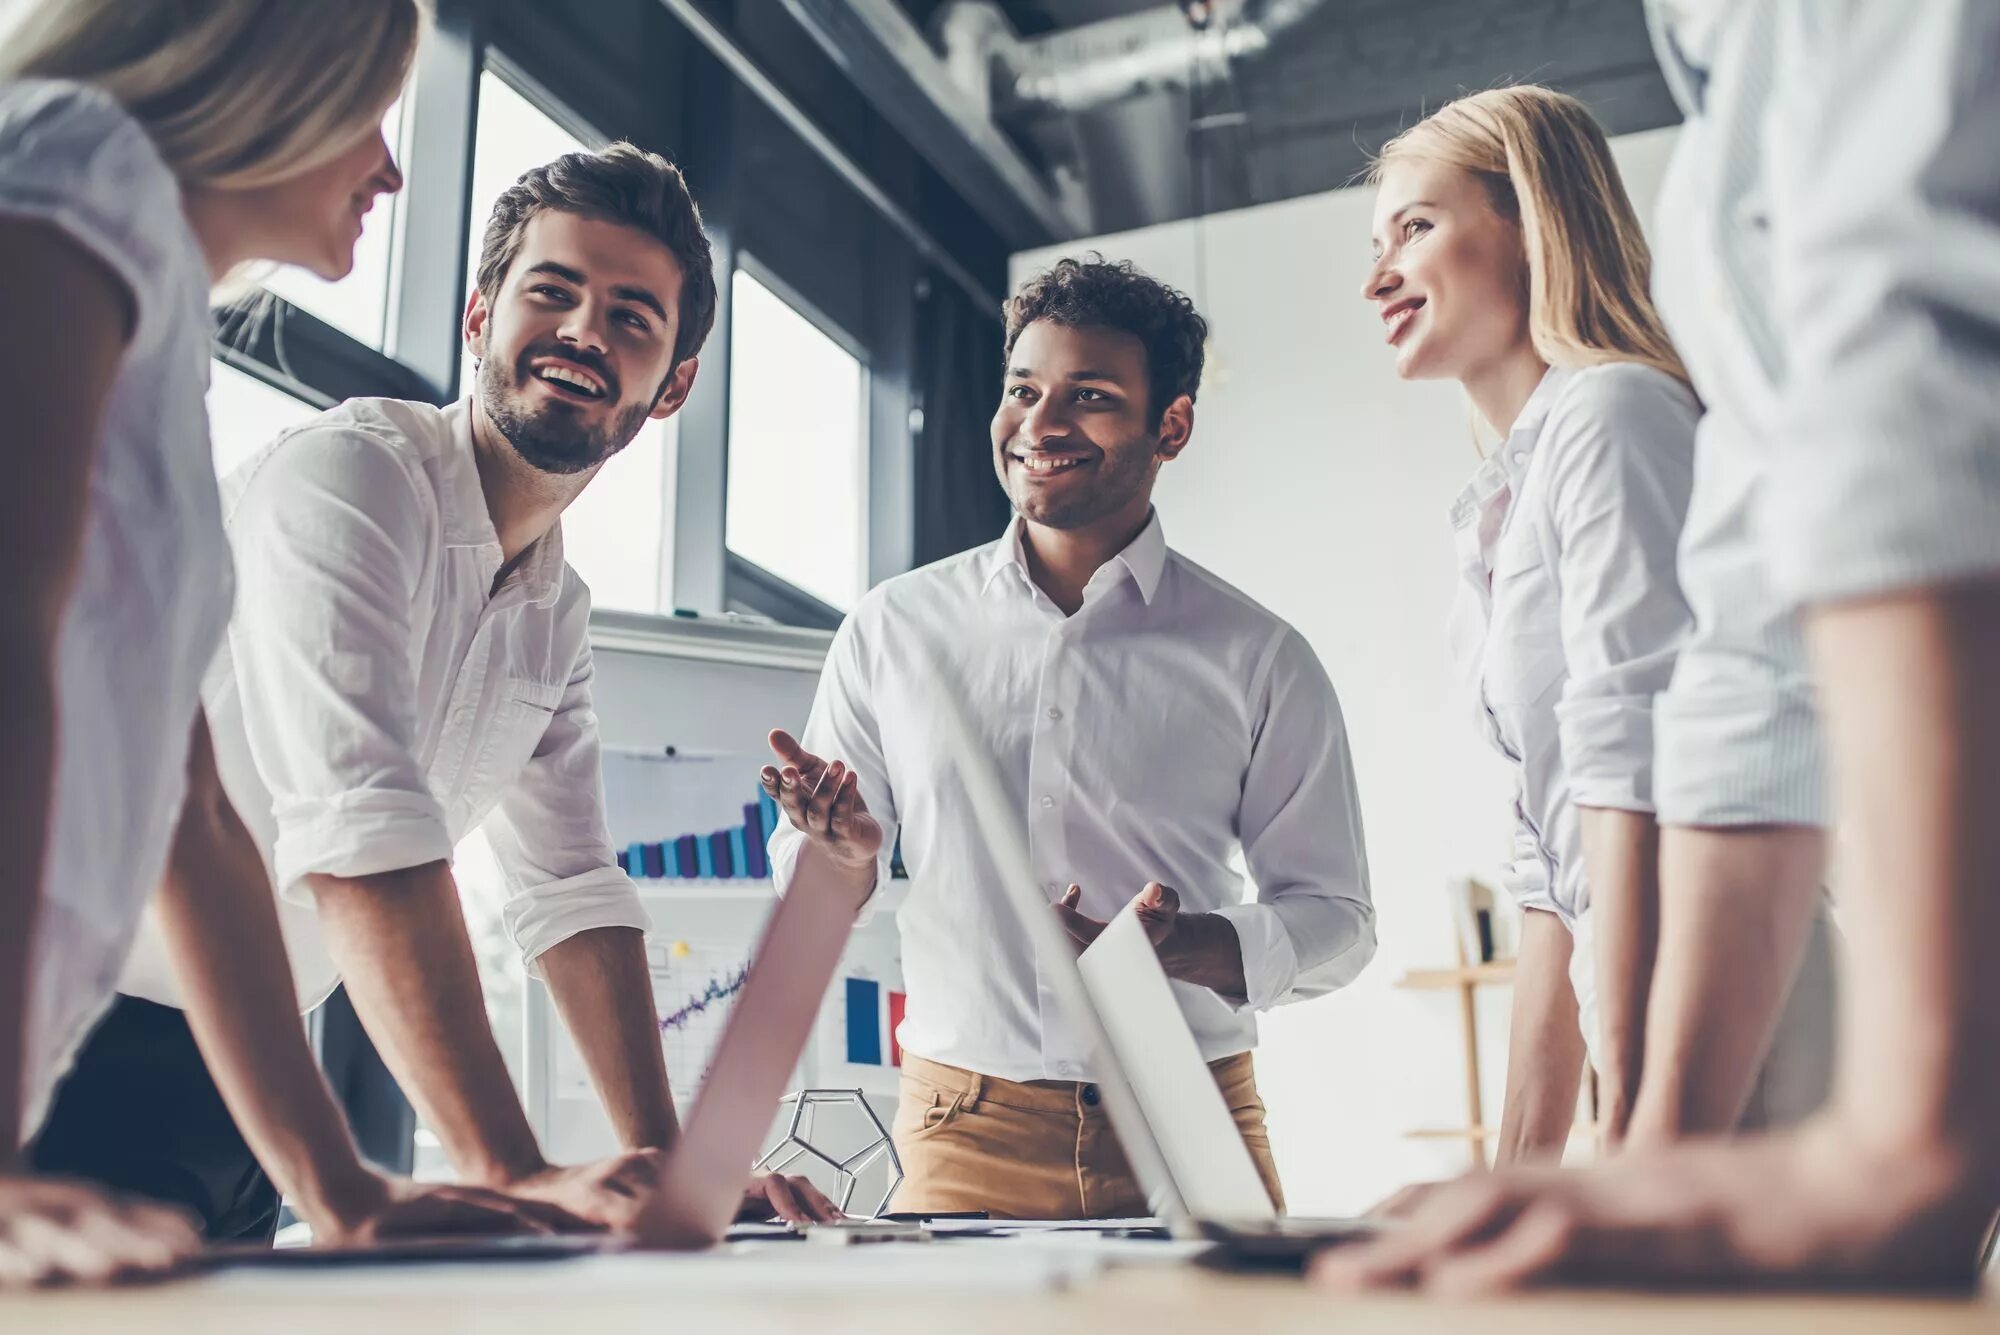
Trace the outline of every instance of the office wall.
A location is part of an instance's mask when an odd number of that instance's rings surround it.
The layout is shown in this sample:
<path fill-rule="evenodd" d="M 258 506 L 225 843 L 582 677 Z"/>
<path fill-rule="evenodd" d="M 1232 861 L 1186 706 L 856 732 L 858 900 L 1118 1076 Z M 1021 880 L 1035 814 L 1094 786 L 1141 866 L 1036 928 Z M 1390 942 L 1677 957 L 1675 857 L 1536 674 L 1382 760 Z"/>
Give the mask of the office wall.
<path fill-rule="evenodd" d="M 1163 474 L 1157 501 L 1169 542 L 1293 622 L 1318 650 L 1340 694 L 1359 772 L 1382 947 L 1366 976 L 1341 994 L 1264 1016 L 1259 1070 L 1279 1160 L 1295 1212 L 1359 1211 L 1406 1180 L 1443 1175 L 1467 1163 L 1464 1145 L 1406 1140 L 1409 1128 L 1464 1124 L 1464 1085 L 1456 994 L 1407 992 L 1391 985 L 1406 969 L 1453 962 L 1444 886 L 1456 874 L 1492 874 L 1507 845 L 1506 774 L 1481 741 L 1455 688 L 1443 628 L 1455 573 L 1446 509 L 1478 463 L 1469 409 L 1456 385 L 1398 381 L 1374 310 L 1357 296 L 1369 259 L 1370 191 L 1359 187 L 1015 256 L 1014 282 L 1058 256 L 1092 250 L 1129 260 L 1191 293 L 1213 327 L 1193 446 Z M 1675 130 L 1617 138 L 1613 145 L 1642 216 L 1648 218 Z M 1488 1120 L 1498 1121 L 1508 995 L 1497 989 L 1480 1001 Z"/>

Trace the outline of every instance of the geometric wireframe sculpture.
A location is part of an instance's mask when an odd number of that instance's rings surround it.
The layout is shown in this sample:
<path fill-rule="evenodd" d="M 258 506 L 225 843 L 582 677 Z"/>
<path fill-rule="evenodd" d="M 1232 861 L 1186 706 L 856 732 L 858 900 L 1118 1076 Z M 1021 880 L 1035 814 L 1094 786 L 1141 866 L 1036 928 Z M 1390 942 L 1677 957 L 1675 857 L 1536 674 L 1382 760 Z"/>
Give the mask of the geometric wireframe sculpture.
<path fill-rule="evenodd" d="M 836 1206 L 844 1213 L 850 1213 L 850 1201 L 859 1184 L 859 1175 L 886 1155 L 891 1173 L 887 1189 L 868 1217 L 880 1217 L 905 1177 L 892 1137 L 860 1089 L 804 1089 L 785 1095 L 779 1106 L 792 1105 L 792 1114 L 785 1134 L 755 1165 L 756 1172 L 782 1172 L 802 1157 L 809 1155 L 835 1170 L 837 1185 Z M 876 1131 L 874 1138 L 850 1155 L 838 1158 L 810 1140 L 818 1108 L 845 1104 L 858 1107 Z"/>

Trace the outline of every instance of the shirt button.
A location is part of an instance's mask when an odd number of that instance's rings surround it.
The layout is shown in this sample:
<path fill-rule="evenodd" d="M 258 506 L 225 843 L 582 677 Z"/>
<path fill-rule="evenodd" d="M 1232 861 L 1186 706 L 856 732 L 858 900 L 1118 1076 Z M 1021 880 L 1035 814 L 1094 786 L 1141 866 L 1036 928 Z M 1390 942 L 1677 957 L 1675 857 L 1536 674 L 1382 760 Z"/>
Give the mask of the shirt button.
<path fill-rule="evenodd" d="M 1063 711 L 1058 707 L 1051 706 L 1046 712 L 1048 718 L 1052 721 L 1060 721 L 1063 717 Z"/>
<path fill-rule="evenodd" d="M 1055 804 L 1055 799 L 1051 796 L 1044 795 L 1040 801 L 1040 805 L 1045 809 L 1052 808 Z"/>
<path fill-rule="evenodd" d="M 1061 892 L 1061 888 L 1057 882 L 1050 881 L 1044 883 L 1045 891 L 1051 894 L 1056 894 Z"/>
<path fill-rule="evenodd" d="M 1512 461 L 1517 465 L 1525 465 L 1527 462 L 1527 455 L 1523 452 L 1516 451 L 1512 456 Z"/>
<path fill-rule="evenodd" d="M 1066 1076 L 1073 1074 L 1075 1069 L 1071 1063 L 1065 1061 L 1057 1063 L 1056 1070 L 1059 1075 Z"/>

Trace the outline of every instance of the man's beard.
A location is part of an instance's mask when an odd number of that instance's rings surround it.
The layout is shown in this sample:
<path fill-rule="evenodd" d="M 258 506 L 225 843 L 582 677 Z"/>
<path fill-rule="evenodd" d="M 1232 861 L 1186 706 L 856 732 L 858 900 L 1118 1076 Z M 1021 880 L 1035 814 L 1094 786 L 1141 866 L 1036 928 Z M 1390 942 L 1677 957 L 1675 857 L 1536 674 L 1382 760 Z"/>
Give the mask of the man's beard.
<path fill-rule="evenodd" d="M 593 429 L 562 401 L 532 406 L 526 399 L 527 363 L 537 356 L 555 354 L 574 360 L 574 356 L 558 349 L 538 348 L 524 352 L 511 378 L 502 360 L 489 356 L 479 364 L 476 381 L 481 407 L 521 459 L 539 472 L 565 476 L 597 467 L 624 448 L 635 437 L 653 406 L 643 402 L 617 412 L 605 427 Z M 615 393 L 616 381 L 599 370 L 610 391 Z"/>
<path fill-rule="evenodd" d="M 1100 451 L 1094 483 L 1087 491 L 1064 497 L 1038 496 L 1035 489 L 1024 484 L 1018 495 L 1008 481 L 1006 458 L 999 461 L 1002 484 L 1014 508 L 1024 517 L 1047 528 L 1066 531 L 1081 528 L 1118 513 L 1146 490 L 1151 476 L 1154 457 L 1149 436 L 1122 449 Z"/>

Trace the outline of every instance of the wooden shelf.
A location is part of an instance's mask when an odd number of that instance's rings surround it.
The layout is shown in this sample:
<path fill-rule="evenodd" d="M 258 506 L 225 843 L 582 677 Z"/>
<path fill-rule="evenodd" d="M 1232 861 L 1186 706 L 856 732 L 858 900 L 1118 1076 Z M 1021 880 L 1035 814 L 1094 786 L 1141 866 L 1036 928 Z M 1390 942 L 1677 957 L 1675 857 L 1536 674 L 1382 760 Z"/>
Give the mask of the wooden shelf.
<path fill-rule="evenodd" d="M 1497 984 L 1511 982 L 1514 976 L 1515 967 L 1512 959 L 1451 968 L 1409 970 L 1396 982 L 1398 987 L 1417 989 L 1445 989 L 1477 984 Z"/>
<path fill-rule="evenodd" d="M 1404 1133 L 1406 1139 L 1432 1141 L 1483 1141 L 1492 1137 L 1495 1133 L 1483 1127 L 1469 1128 L 1425 1128 L 1412 1130 Z"/>

